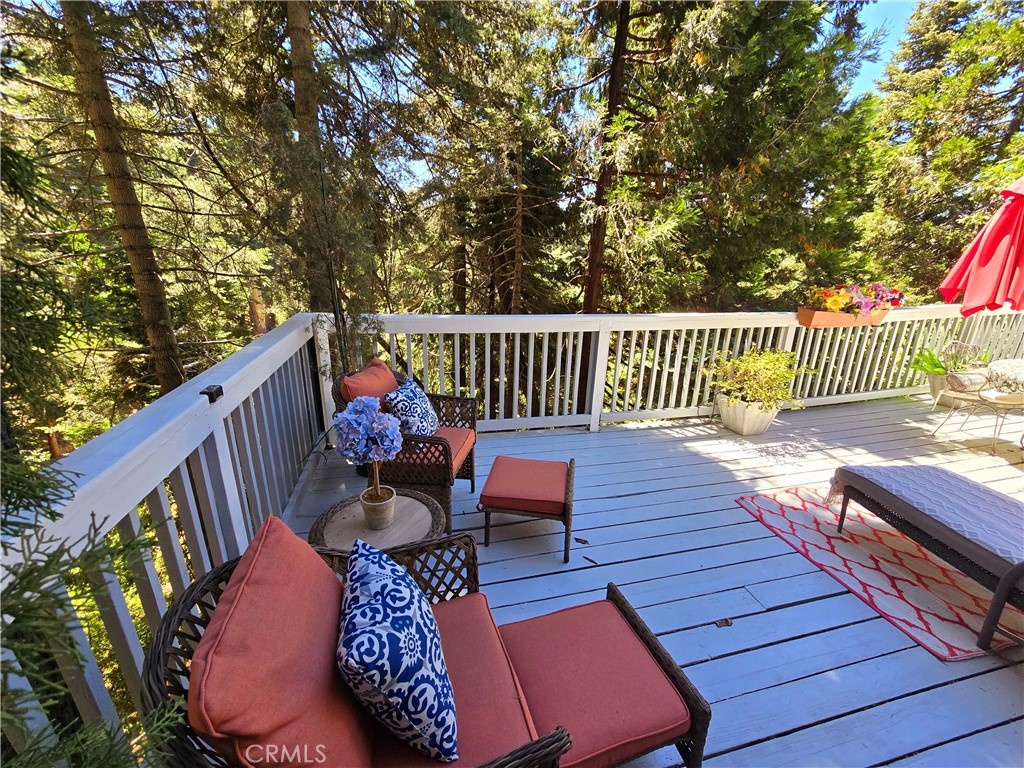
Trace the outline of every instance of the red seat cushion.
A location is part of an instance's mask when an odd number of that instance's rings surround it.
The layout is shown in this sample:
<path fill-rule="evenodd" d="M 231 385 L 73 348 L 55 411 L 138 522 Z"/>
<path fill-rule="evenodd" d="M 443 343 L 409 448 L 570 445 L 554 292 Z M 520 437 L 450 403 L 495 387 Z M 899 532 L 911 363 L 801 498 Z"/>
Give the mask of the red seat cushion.
<path fill-rule="evenodd" d="M 603 768 L 622 762 L 679 738 L 690 730 L 690 715 L 686 704 L 646 647 L 610 601 L 602 600 L 500 627 L 501 634 L 528 701 L 537 730 L 543 734 L 560 725 L 570 732 L 573 746 L 560 760 L 563 767 Z"/>
<path fill-rule="evenodd" d="M 476 441 L 475 431 L 471 429 L 454 427 L 441 427 L 434 433 L 433 437 L 442 437 L 449 443 L 452 452 L 453 472 L 456 473 L 474 446 Z"/>
<path fill-rule="evenodd" d="M 518 510 L 556 515 L 564 515 L 566 500 L 568 464 L 564 462 L 524 459 L 502 456 L 496 457 L 481 494 L 480 501 L 483 506 L 492 508 Z"/>
<path fill-rule="evenodd" d="M 188 697 L 188 720 L 195 731 L 205 736 L 234 766 L 313 765 L 321 753 L 331 765 L 369 766 L 372 743 L 366 716 L 337 671 L 336 657 L 342 590 L 339 579 L 306 542 L 297 537 L 279 518 L 270 517 L 258 532 L 232 574 L 192 659 Z M 277 758 L 270 758 L 271 745 Z"/>
<path fill-rule="evenodd" d="M 398 383 L 392 371 L 379 359 L 375 357 L 360 371 L 346 376 L 341 381 L 340 390 L 343 397 L 348 402 L 359 396 L 371 396 L 382 400 L 385 395 L 398 389 Z"/>
<path fill-rule="evenodd" d="M 483 594 L 474 593 L 432 606 L 440 633 L 445 661 L 454 690 L 458 736 L 459 765 L 476 766 L 502 755 L 536 738 L 537 734 L 520 687 Z M 381 727 L 377 732 L 373 757 L 374 766 L 392 768 L 412 766 L 437 767 L 440 763 L 413 749 Z"/>

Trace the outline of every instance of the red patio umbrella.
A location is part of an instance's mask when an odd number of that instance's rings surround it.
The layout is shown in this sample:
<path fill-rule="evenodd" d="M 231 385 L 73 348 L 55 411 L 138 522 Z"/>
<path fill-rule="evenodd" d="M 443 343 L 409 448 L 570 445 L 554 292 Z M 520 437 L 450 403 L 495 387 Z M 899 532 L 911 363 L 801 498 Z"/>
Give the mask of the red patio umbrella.
<path fill-rule="evenodd" d="M 963 291 L 961 314 L 966 317 L 983 309 L 998 309 L 1007 304 L 1018 310 L 1024 310 L 1024 177 L 1022 177 L 1001 192 L 1006 201 L 999 210 L 982 229 L 952 268 L 938 289 L 947 303 L 951 303 Z"/>

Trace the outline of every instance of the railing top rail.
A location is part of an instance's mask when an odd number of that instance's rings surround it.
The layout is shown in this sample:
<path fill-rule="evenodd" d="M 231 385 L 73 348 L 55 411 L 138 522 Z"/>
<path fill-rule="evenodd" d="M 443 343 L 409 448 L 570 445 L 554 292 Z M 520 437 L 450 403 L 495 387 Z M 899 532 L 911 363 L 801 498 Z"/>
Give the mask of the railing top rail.
<path fill-rule="evenodd" d="M 212 431 L 214 426 L 226 417 L 313 335 L 313 322 L 319 315 L 301 312 L 284 323 L 112 427 L 54 464 L 54 468 L 67 473 L 74 482 L 73 496 L 61 506 L 62 519 L 43 525 L 43 534 L 75 542 L 87 534 L 94 519 L 103 531 L 102 521 L 119 519 L 151 490 L 153 477 L 163 477 L 186 458 Z M 212 404 L 200 391 L 213 384 L 223 386 L 224 395 Z M 124 508 L 109 509 L 112 488 L 123 502 Z M 5 566 L 20 554 L 13 551 L 4 555 Z"/>
<path fill-rule="evenodd" d="M 684 313 L 537 315 L 410 315 L 383 314 L 368 316 L 369 323 L 379 325 L 385 333 L 429 334 L 434 333 L 496 333 L 521 331 L 577 331 L 596 330 L 603 324 L 611 330 L 625 329 L 707 327 L 794 327 L 798 325 L 795 312 L 724 312 L 720 313 Z M 896 308 L 887 316 L 892 320 L 911 320 L 954 317 L 959 314 L 960 305 L 933 304 L 916 307 Z"/>

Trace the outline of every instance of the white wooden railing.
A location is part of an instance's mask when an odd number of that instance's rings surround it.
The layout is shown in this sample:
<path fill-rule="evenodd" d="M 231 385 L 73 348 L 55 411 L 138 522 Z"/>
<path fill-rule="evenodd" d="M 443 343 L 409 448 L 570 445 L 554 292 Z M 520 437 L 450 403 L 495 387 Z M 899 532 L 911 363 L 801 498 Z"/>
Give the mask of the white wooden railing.
<path fill-rule="evenodd" d="M 719 351 L 739 353 L 753 346 L 796 351 L 798 365 L 807 365 L 819 372 L 796 379 L 792 394 L 810 406 L 923 392 L 923 377 L 908 366 L 922 348 L 940 349 L 953 339 L 965 339 L 988 349 L 992 359 L 1024 356 L 1024 313 L 980 313 L 964 321 L 956 306 L 937 305 L 891 311 L 881 325 L 810 330 L 799 325 L 794 313 L 755 313 L 616 315 L 430 316 L 378 315 L 361 349 L 362 359 L 374 354 L 425 383 L 431 391 L 475 397 L 481 402 L 480 431 L 582 425 L 595 429 L 602 423 L 644 419 L 694 416 L 710 413 L 711 385 L 702 370 Z"/>
<path fill-rule="evenodd" d="M 55 464 L 75 480 L 75 495 L 61 508 L 62 518 L 44 527 L 46 537 L 80 546 L 91 536 L 150 534 L 156 545 L 150 554 L 129 564 L 131 585 L 127 591 L 141 603 L 144 619 L 138 627 L 130 614 L 126 591 L 112 571 L 87 574 L 99 588 L 95 606 L 75 600 L 80 612 L 97 611 L 116 663 L 115 685 L 124 687 L 133 707 L 139 709 L 144 651 L 140 630 L 154 631 L 167 605 L 164 581 L 172 598 L 211 567 L 239 555 L 267 516 L 282 513 L 296 484 L 305 459 L 330 415 L 326 345 L 315 343 L 315 315 L 299 315 L 123 421 Z M 73 631 L 84 662 L 61 665 L 76 706 L 86 723 L 121 721 L 91 648 L 97 643 L 79 627 Z M 24 551 L 8 546 L 4 553 L 4 579 L 24 558 Z M 219 386 L 223 394 L 212 399 L 202 391 Z M 162 576 L 155 566 L 157 556 L 162 564 Z M 28 689 L 28 680 L 14 682 Z"/>
<path fill-rule="evenodd" d="M 117 669 L 100 671 L 90 639 L 81 628 L 75 632 L 84 663 L 60 665 L 80 714 L 88 722 L 120 720 L 106 683 L 113 679 L 137 709 L 140 700 L 143 636 L 155 628 L 168 602 L 198 575 L 240 553 L 267 515 L 282 513 L 295 490 L 305 459 L 328 425 L 332 410 L 327 342 L 332 323 L 315 314 L 300 314 L 60 460 L 58 467 L 76 478 L 76 491 L 45 535 L 68 542 L 81 541 L 93 526 L 102 536 L 148 534 L 156 542 L 152 555 L 129 564 L 131 586 L 107 572 L 88 574 L 101 587 L 96 607 Z M 480 401 L 480 431 L 574 425 L 598 429 L 601 423 L 709 414 L 712 389 L 702 369 L 717 352 L 769 346 L 797 352 L 798 361 L 820 371 L 794 381 L 794 394 L 810 406 L 924 391 L 921 376 L 908 367 L 915 354 L 924 347 L 940 348 L 955 338 L 988 347 L 992 359 L 1024 356 L 1024 313 L 983 313 L 963 321 L 954 305 L 893 310 L 879 327 L 809 330 L 799 326 L 793 313 L 525 316 L 378 316 L 360 339 L 359 358 L 375 354 L 424 382 L 430 391 L 468 395 Z M 4 551 L 4 580 L 23 557 L 17 546 Z M 129 600 L 140 603 L 143 616 L 137 624 L 130 614 Z M 218 385 L 224 394 L 211 400 L 202 392 Z M 23 678 L 8 684 L 31 688 Z"/>

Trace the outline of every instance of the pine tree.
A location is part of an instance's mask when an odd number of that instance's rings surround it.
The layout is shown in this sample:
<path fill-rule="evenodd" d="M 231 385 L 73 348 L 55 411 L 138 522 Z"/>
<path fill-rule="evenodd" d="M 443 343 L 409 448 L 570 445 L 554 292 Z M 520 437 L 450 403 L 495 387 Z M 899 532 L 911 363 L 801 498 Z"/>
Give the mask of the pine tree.
<path fill-rule="evenodd" d="M 117 227 L 127 255 L 161 391 L 166 394 L 184 381 L 184 369 L 161 273 L 152 245 L 129 165 L 127 153 L 103 68 L 103 52 L 92 30 L 98 10 L 92 2 L 64 0 L 61 4 L 64 25 L 68 33 L 68 41 L 76 66 L 76 81 L 84 113 L 94 134 Z"/>
<path fill-rule="evenodd" d="M 908 23 L 906 36 L 888 66 L 874 110 L 873 171 L 869 188 L 875 207 L 861 219 L 865 232 L 863 248 L 874 255 L 896 276 L 909 280 L 919 297 L 934 300 L 939 282 L 985 220 L 1001 204 L 1000 189 L 1024 173 L 1024 2 L 1017 0 L 935 0 L 921 3 Z"/>
<path fill-rule="evenodd" d="M 807 276 L 836 271 L 857 231 L 847 222 L 857 201 L 847 193 L 863 167 L 864 115 L 858 104 L 845 104 L 847 84 L 868 50 L 853 4 L 691 2 L 687 3 L 632 2 L 624 54 L 625 82 L 619 108 L 602 131 L 600 150 L 592 160 L 598 182 L 607 171 L 602 158 L 614 157 L 616 181 L 594 210 L 595 234 L 607 218 L 605 305 L 616 311 L 664 309 L 719 310 L 791 302 Z M 609 57 L 599 61 L 609 74 L 614 71 L 616 30 L 607 13 L 592 19 L 597 34 L 613 42 Z M 773 273 L 777 282 L 765 285 L 764 273 Z"/>

